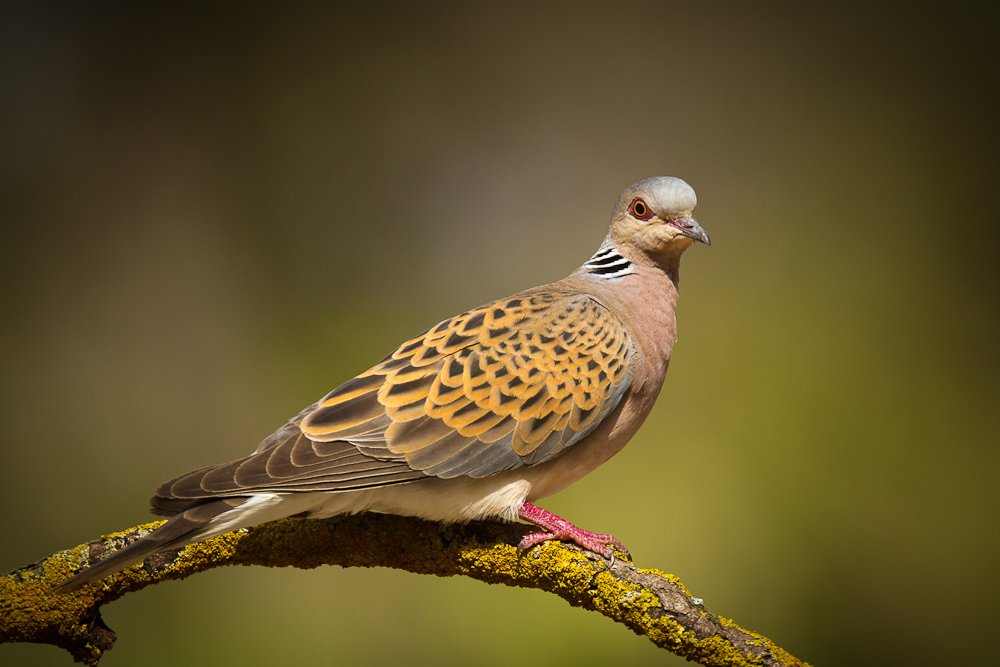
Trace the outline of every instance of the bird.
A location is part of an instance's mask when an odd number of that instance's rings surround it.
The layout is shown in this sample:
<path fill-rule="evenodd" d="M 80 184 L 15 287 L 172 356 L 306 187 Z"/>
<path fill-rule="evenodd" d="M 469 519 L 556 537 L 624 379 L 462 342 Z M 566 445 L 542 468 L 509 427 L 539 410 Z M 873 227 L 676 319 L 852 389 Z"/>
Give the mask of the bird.
<path fill-rule="evenodd" d="M 692 186 L 677 177 L 651 177 L 625 188 L 614 206 L 607 235 L 594 254 L 565 278 L 492 301 L 440 322 L 402 344 L 375 365 L 343 383 L 287 421 L 246 457 L 188 472 L 161 485 L 151 500 L 152 512 L 169 518 L 162 526 L 66 580 L 59 588 L 71 592 L 164 550 L 175 549 L 231 531 L 290 516 L 320 518 L 371 511 L 448 522 L 466 522 L 479 519 L 520 520 L 535 526 L 517 545 L 523 551 L 548 540 L 568 541 L 602 557 L 614 558 L 614 547 L 628 553 L 621 541 L 611 535 L 587 531 L 535 504 L 588 474 L 623 448 L 647 417 L 663 385 L 675 340 L 680 259 L 693 242 L 711 245 L 710 237 L 692 215 L 698 199 Z"/>

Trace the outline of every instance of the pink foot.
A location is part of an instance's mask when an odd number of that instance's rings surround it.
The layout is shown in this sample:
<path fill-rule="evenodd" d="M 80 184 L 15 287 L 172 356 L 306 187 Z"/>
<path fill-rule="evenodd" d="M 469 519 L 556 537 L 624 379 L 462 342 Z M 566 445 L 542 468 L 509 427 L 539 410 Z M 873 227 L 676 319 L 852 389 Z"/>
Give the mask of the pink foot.
<path fill-rule="evenodd" d="M 622 542 L 610 535 L 593 533 L 579 528 L 561 517 L 529 503 L 524 503 L 519 512 L 519 518 L 542 528 L 544 532 L 531 533 L 523 537 L 518 546 L 518 551 L 524 551 L 542 542 L 554 539 L 570 541 L 587 550 L 613 560 L 615 552 L 607 545 L 613 545 L 631 559 L 629 552 Z"/>

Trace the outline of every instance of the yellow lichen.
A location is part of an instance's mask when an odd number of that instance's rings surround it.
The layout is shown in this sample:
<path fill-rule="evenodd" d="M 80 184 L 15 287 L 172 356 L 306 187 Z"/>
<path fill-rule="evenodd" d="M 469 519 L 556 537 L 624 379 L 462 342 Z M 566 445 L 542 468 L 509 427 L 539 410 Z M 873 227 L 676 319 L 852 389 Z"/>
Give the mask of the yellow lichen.
<path fill-rule="evenodd" d="M 676 576 L 653 569 L 639 570 L 620 564 L 613 567 L 562 543 L 548 542 L 521 554 L 513 546 L 519 538 L 516 528 L 505 526 L 447 526 L 397 517 L 368 515 L 324 521 L 289 519 L 216 537 L 186 548 L 174 559 L 152 570 L 146 565 L 133 566 L 71 594 L 55 593 L 50 585 L 60 583 L 88 562 L 89 544 L 57 553 L 30 569 L 0 578 L 0 641 L 45 641 L 69 649 L 77 659 L 94 665 L 113 638 L 95 636 L 91 622 L 100 607 L 126 593 L 167 578 L 174 579 L 223 564 L 235 563 L 313 567 L 325 563 L 370 567 L 379 565 L 444 576 L 463 575 L 493 583 L 536 588 L 554 592 L 571 604 L 597 611 L 649 638 L 656 645 L 706 665 L 760 665 L 756 650 L 789 665 L 803 664 L 762 636 L 742 629 L 729 619 L 713 616 L 704 611 Z M 163 522 L 155 522 L 103 536 L 100 541 L 110 549 L 122 548 L 127 539 L 154 529 Z M 724 627 L 733 638 L 713 634 L 700 638 L 678 621 L 700 620 L 708 629 Z M 664 609 L 668 602 L 677 609 Z"/>

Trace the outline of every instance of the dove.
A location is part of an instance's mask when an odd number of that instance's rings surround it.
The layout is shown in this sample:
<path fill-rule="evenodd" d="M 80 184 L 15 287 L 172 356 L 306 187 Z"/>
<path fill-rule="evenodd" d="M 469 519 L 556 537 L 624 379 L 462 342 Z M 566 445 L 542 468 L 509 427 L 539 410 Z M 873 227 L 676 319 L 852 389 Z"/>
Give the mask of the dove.
<path fill-rule="evenodd" d="M 442 321 L 403 343 L 374 366 L 345 382 L 289 420 L 247 456 L 187 473 L 160 485 L 151 501 L 153 513 L 170 517 L 161 527 L 65 581 L 62 590 L 75 590 L 157 553 L 288 516 L 320 518 L 371 511 L 449 522 L 494 519 L 529 522 L 538 530 L 525 535 L 518 546 L 522 551 L 547 540 L 565 540 L 608 559 L 625 546 L 613 536 L 584 530 L 535 504 L 588 474 L 623 448 L 647 417 L 662 387 L 675 340 L 680 256 L 696 241 L 710 246 L 709 236 L 692 215 L 698 200 L 692 187 L 677 177 L 651 177 L 626 188 L 614 206 L 608 234 L 595 253 L 564 279 L 498 299 Z"/>

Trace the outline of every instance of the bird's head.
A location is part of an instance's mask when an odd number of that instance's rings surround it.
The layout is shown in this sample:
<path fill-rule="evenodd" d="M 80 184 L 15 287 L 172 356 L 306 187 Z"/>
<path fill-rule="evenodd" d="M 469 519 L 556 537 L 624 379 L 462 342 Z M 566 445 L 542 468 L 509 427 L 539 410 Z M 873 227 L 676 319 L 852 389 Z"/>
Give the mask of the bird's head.
<path fill-rule="evenodd" d="M 613 212 L 610 230 L 610 238 L 618 247 L 632 255 L 644 256 L 662 267 L 677 263 L 681 254 L 696 240 L 710 246 L 710 237 L 693 217 L 693 211 L 697 203 L 696 195 L 692 187 L 677 177 L 652 177 L 632 185 L 622 193 Z"/>

